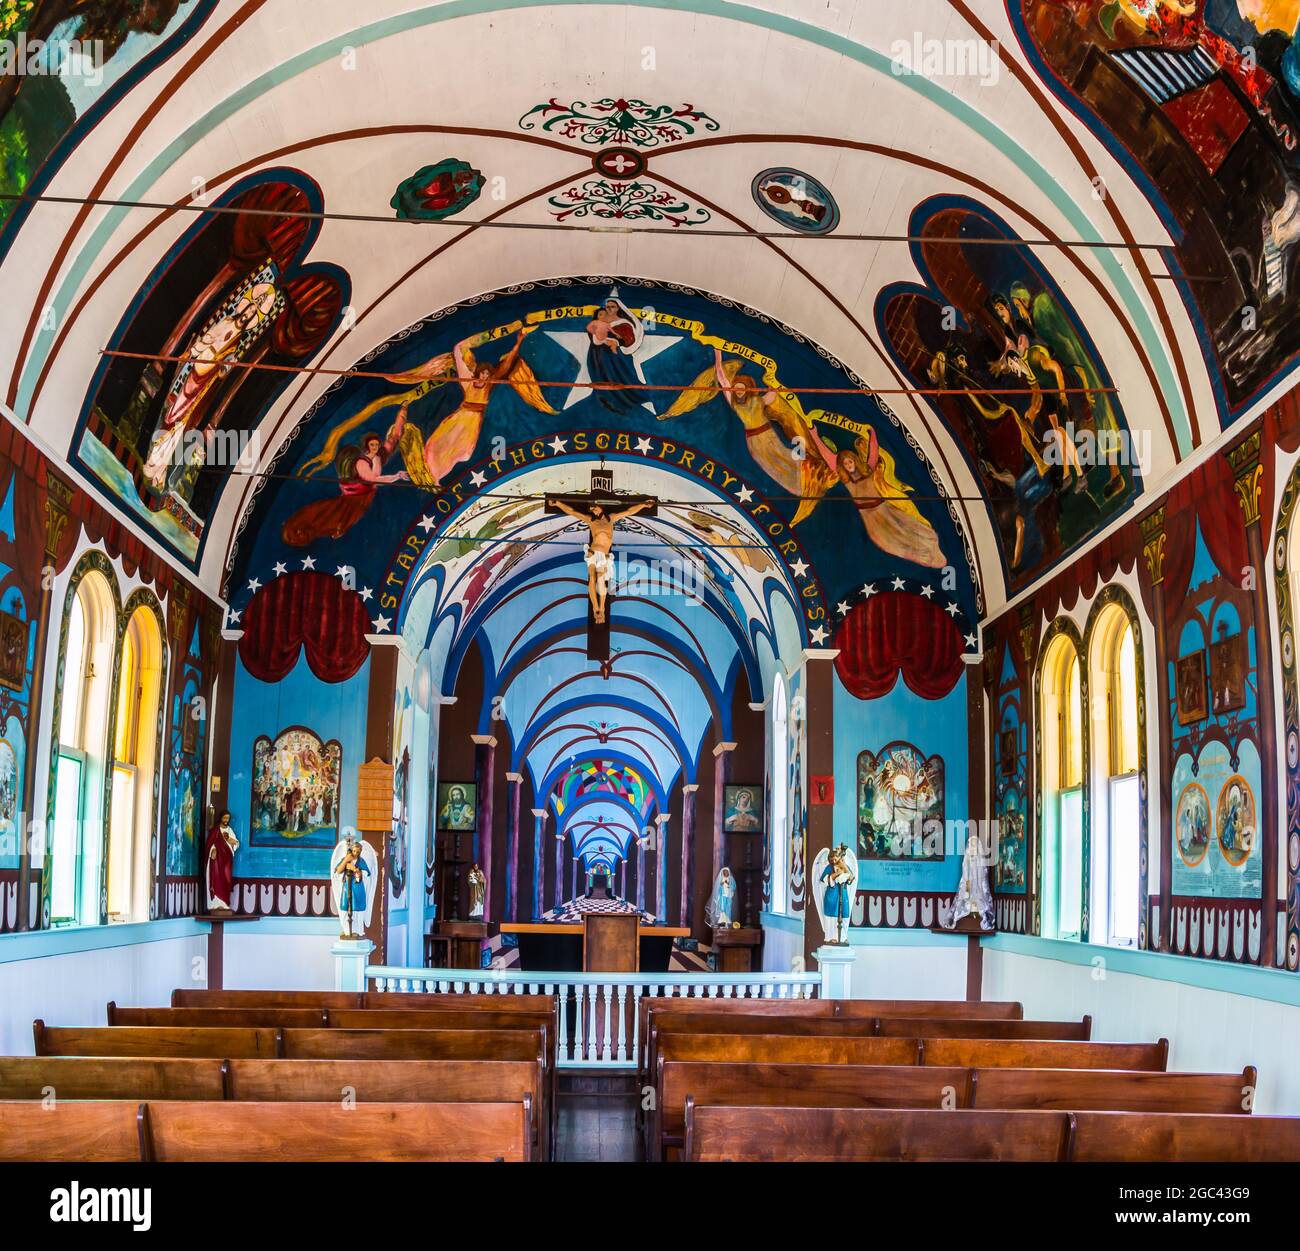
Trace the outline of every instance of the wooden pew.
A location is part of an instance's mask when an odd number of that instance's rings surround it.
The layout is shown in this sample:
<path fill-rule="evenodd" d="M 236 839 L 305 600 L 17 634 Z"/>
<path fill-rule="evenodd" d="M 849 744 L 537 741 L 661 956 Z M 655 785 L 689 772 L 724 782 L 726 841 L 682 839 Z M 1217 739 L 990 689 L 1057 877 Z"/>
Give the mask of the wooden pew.
<path fill-rule="evenodd" d="M 129 1102 L 60 1102 L 48 1108 L 37 1102 L 0 1102 L 0 1162 L 38 1161 L 80 1163 L 138 1161 L 140 1157 L 140 1105 Z"/>
<path fill-rule="evenodd" d="M 885 1036 L 924 1038 L 1012 1039 L 1086 1041 L 1091 1037 L 1092 1017 L 1085 1016 L 1079 1021 L 1048 1021 L 971 1019 L 879 1018 L 877 1032 Z"/>
<path fill-rule="evenodd" d="M 234 1060 L 227 1063 L 225 1098 L 235 1101 L 286 1102 L 326 1102 L 339 1099 L 349 1090 L 357 1102 L 519 1102 L 527 1095 L 536 1114 L 537 1158 L 548 1159 L 551 1149 L 553 1088 L 541 1060 L 428 1060 L 282 1059 L 278 1060 Z"/>
<path fill-rule="evenodd" d="M 230 990 L 174 989 L 171 995 L 170 1007 L 215 1008 L 355 1008 L 361 1006 L 365 995 L 361 992 L 291 991 L 285 990 Z"/>
<path fill-rule="evenodd" d="M 1282 1162 L 1300 1162 L 1300 1117 L 1181 1114 L 1090 1111 L 1072 1114 L 1066 1158 L 1075 1162 Z"/>
<path fill-rule="evenodd" d="M 920 1043 L 916 1040 L 870 1037 L 807 1037 L 783 1035 L 717 1035 L 686 1033 L 669 1033 L 659 1039 L 658 1056 L 663 1059 L 737 1063 L 841 1064 L 906 1066 L 918 1064 Z"/>
<path fill-rule="evenodd" d="M 693 1098 L 696 1108 L 708 1105 L 839 1107 L 935 1108 L 965 1106 L 969 1098 L 970 1070 L 919 1066 L 900 1066 L 837 1064 L 728 1063 L 667 1060 L 660 1058 L 656 1074 L 654 1108 L 647 1145 L 647 1159 L 668 1159 L 684 1144 L 686 1103 Z"/>
<path fill-rule="evenodd" d="M 154 1099 L 179 1100 L 221 1100 L 224 1096 L 224 1061 L 214 1058 L 48 1057 L 0 1057 L 0 1100 L 41 1100 L 48 1089 L 56 1101 L 126 1099 L 138 1102 Z M 274 1061 L 241 1061 L 237 1063 L 278 1063 Z"/>
<path fill-rule="evenodd" d="M 1044 1111 L 949 1111 L 929 1109 L 823 1108 L 736 1106 L 697 1107 L 693 1099 L 687 1103 L 685 1159 L 695 1161 L 933 1161 L 957 1162 L 1008 1161 L 1053 1162 L 1064 1159 L 1069 1135 L 1070 1114 Z"/>
<path fill-rule="evenodd" d="M 133 1008 L 119 1007 L 111 1000 L 107 1006 L 107 1025 L 112 1026 L 146 1026 L 200 1028 L 321 1028 L 330 1025 L 329 1010 L 322 1008 L 279 1008 L 275 1007 L 253 1008 Z"/>
<path fill-rule="evenodd" d="M 989 1068 L 972 1070 L 971 1106 L 979 1109 L 1026 1110 L 1164 1112 L 1248 1115 L 1250 1110 L 1247 1092 L 1254 1092 L 1257 1080 L 1256 1068 L 1248 1066 L 1240 1073 L 1193 1073 L 1142 1071 Z"/>
<path fill-rule="evenodd" d="M 1019 1068 L 1118 1069 L 1166 1071 L 1168 1056 L 1168 1039 L 1161 1039 L 1154 1043 L 1075 1042 L 1066 1041 L 1024 1040 L 945 1039 L 921 1039 L 921 1063 L 950 1067 L 988 1068 L 993 1067 Z"/>
<path fill-rule="evenodd" d="M 544 1030 L 538 1029 L 480 1030 L 381 1030 L 328 1028 L 317 1030 L 283 1030 L 283 1057 L 294 1059 L 365 1059 L 388 1060 L 430 1059 L 466 1060 L 487 1059 L 546 1062 Z"/>
<path fill-rule="evenodd" d="M 363 1029 L 542 1029 L 545 1035 L 548 1063 L 554 1065 L 556 1058 L 557 1036 L 557 1021 L 554 1006 L 547 1007 L 543 1005 L 529 1011 L 514 1010 L 498 1012 L 486 1007 L 460 1010 L 445 1009 L 435 1010 L 339 1009 L 328 1011 L 326 1025 L 331 1028 Z"/>
<path fill-rule="evenodd" d="M 142 1157 L 150 1161 L 334 1162 L 479 1161 L 525 1161 L 532 1158 L 532 1109 L 527 1099 L 520 1102 L 430 1103 L 361 1103 L 346 1108 L 338 1102 L 246 1103 L 151 1102 L 145 1105 Z"/>
<path fill-rule="evenodd" d="M 274 1058 L 281 1054 L 281 1030 L 269 1028 L 240 1028 L 224 1027 L 202 1028 L 138 1026 L 91 1027 L 48 1027 L 39 1019 L 34 1022 L 34 1051 L 37 1056 L 83 1056 L 227 1058 Z"/>

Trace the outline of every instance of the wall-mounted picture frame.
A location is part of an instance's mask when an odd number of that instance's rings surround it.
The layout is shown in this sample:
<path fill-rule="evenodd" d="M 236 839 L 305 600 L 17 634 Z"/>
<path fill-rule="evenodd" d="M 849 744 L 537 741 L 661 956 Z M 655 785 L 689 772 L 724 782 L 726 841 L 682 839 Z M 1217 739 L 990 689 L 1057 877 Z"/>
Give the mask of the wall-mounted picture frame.
<path fill-rule="evenodd" d="M 1210 644 L 1209 653 L 1210 689 L 1211 711 L 1217 716 L 1240 710 L 1246 704 L 1246 684 L 1247 664 L 1246 641 L 1243 635 L 1239 633 Z"/>
<path fill-rule="evenodd" d="M 750 833 L 759 832 L 763 829 L 764 788 L 757 785 L 738 784 L 724 786 L 723 830 L 728 833 Z"/>
<path fill-rule="evenodd" d="M 323 741 L 307 727 L 293 726 L 282 731 L 274 740 L 262 735 L 255 740 L 253 753 L 250 846 L 260 847 L 306 849 L 326 849 L 334 847 L 338 838 L 340 781 L 342 759 L 341 746 L 337 740 Z"/>
<path fill-rule="evenodd" d="M 1018 754 L 1018 731 L 1015 727 L 1003 729 L 1000 733 L 999 740 L 999 754 L 1000 768 L 1003 775 L 1008 776 L 1015 774 Z"/>
<path fill-rule="evenodd" d="M 1202 721 L 1208 716 L 1206 673 L 1206 658 L 1204 649 L 1177 659 L 1175 668 L 1178 724 L 1185 726 Z"/>
<path fill-rule="evenodd" d="M 946 785 L 944 760 L 938 755 L 928 756 L 911 743 L 896 740 L 877 752 L 861 751 L 857 757 L 856 798 L 858 834 L 857 855 L 860 860 L 928 861 L 943 859 Z"/>
<path fill-rule="evenodd" d="M 0 686 L 17 691 L 23 690 L 26 671 L 28 644 L 28 623 L 9 612 L 0 611 Z"/>
<path fill-rule="evenodd" d="M 477 785 L 469 782 L 440 782 L 437 791 L 437 813 L 436 828 L 441 832 L 462 833 L 475 831 L 477 821 Z"/>

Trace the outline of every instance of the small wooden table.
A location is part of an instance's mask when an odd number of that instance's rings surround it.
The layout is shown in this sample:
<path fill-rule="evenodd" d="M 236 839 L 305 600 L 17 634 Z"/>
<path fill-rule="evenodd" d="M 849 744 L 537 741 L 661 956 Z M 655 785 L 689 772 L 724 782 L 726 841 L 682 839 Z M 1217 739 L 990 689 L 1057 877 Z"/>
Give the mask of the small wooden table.
<path fill-rule="evenodd" d="M 577 923 L 505 923 L 500 926 L 500 933 L 519 935 L 520 967 L 526 971 L 582 971 L 585 966 L 585 926 Z M 689 937 L 690 929 L 675 927 L 638 925 L 639 969 L 646 972 L 667 972 L 674 939 Z"/>
<path fill-rule="evenodd" d="M 256 915 L 235 914 L 231 912 L 196 914 L 195 920 L 209 925 L 207 944 L 207 990 L 224 990 L 223 980 L 224 974 L 224 924 L 230 922 L 251 922 L 261 919 Z"/>
<path fill-rule="evenodd" d="M 449 967 L 464 969 L 478 969 L 481 965 L 482 945 L 488 935 L 487 925 L 481 921 L 444 920 L 437 923 L 437 933 L 450 939 Z"/>
<path fill-rule="evenodd" d="M 712 932 L 712 945 L 716 954 L 715 963 L 717 972 L 748 973 L 754 971 L 754 956 L 762 942 L 762 929 L 740 927 L 716 928 Z"/>

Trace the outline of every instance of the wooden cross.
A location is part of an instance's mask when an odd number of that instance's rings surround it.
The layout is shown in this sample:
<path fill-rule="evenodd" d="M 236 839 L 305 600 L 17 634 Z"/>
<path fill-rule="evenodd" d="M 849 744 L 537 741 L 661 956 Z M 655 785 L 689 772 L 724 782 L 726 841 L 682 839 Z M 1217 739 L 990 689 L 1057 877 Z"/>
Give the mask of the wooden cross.
<path fill-rule="evenodd" d="M 591 471 L 591 489 L 586 493 L 563 494 L 548 496 L 545 512 L 554 514 L 561 513 L 560 503 L 587 515 L 598 504 L 607 515 L 640 503 L 648 504 L 638 516 L 655 516 L 657 512 L 657 500 L 650 496 L 623 496 L 615 494 L 613 486 L 613 471 L 602 467 Z M 594 607 L 588 601 L 587 628 L 587 659 L 602 662 L 602 674 L 607 680 L 609 675 L 608 662 L 610 658 L 610 621 L 613 599 L 613 579 L 612 572 L 607 581 L 604 621 L 596 622 Z M 612 560 L 615 549 L 611 549 Z"/>

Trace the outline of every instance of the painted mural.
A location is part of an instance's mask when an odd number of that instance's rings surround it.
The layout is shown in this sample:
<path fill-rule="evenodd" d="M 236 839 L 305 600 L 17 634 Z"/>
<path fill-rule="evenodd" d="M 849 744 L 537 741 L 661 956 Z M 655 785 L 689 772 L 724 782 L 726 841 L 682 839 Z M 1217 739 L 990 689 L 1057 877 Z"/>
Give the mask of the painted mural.
<path fill-rule="evenodd" d="M 170 722 L 170 767 L 167 778 L 167 833 L 163 867 L 166 875 L 173 878 L 198 874 L 198 851 L 206 824 L 204 806 L 207 727 L 206 705 L 202 697 L 202 662 L 200 652 L 200 626 L 196 623 L 179 672 L 176 691 L 172 698 Z"/>
<path fill-rule="evenodd" d="M 318 849 L 333 847 L 338 838 L 341 747 L 337 741 L 324 742 L 309 730 L 297 726 L 283 731 L 274 741 L 263 735 L 254 744 L 251 845 L 272 848 L 299 847 Z"/>
<path fill-rule="evenodd" d="M 1027 50 L 1038 62 L 1049 82 L 1166 206 L 1182 235 L 1172 257 L 1183 272 L 1205 277 L 1178 286 L 1205 326 L 1203 346 L 1212 369 L 1219 373 L 1225 425 L 1291 365 L 1300 343 L 1296 244 L 1300 239 L 1300 10 L 1289 0 L 1014 0 L 1009 4 Z"/>
<path fill-rule="evenodd" d="M 164 57 L 175 51 L 210 13 L 216 0 L 10 0 L 0 7 L 0 39 L 9 49 L 0 65 L 0 192 L 14 194 L 39 190 L 66 154 L 85 125 L 92 124 L 122 91 Z M 10 201 L 0 201 L 0 223 L 27 209 Z"/>
<path fill-rule="evenodd" d="M 757 205 L 774 221 L 800 233 L 816 235 L 828 234 L 836 228 L 840 220 L 839 208 L 830 192 L 821 182 L 806 173 L 785 166 L 761 170 L 752 180 L 751 193 Z"/>
<path fill-rule="evenodd" d="M 912 744 L 900 742 L 888 745 L 879 752 L 862 751 L 857 761 L 857 857 L 868 860 L 941 860 L 944 855 L 944 762 L 940 756 L 926 756 Z"/>
<path fill-rule="evenodd" d="M 1235 759 L 1222 743 L 1207 743 L 1195 761 L 1189 754 L 1180 755 L 1175 762 L 1173 786 L 1176 799 L 1173 868 L 1174 894 L 1232 899 L 1258 899 L 1261 888 L 1261 860 L 1256 797 L 1260 783 L 1259 757 L 1253 743 L 1244 743 Z"/>
<path fill-rule="evenodd" d="M 443 220 L 464 210 L 480 196 L 485 181 L 482 173 L 463 160 L 448 158 L 434 164 L 426 166 L 402 182 L 392 196 L 390 203 L 398 218 L 406 220 Z"/>
<path fill-rule="evenodd" d="M 535 499 L 504 499 L 503 476 L 554 462 L 556 488 L 573 489 L 564 462 L 595 453 L 700 479 L 734 498 L 776 550 L 754 549 L 742 562 L 756 573 L 774 573 L 778 553 L 802 591 L 803 628 L 814 643 L 828 639 L 838 603 L 859 600 L 872 577 L 900 578 L 914 591 L 941 596 L 960 624 L 979 614 L 972 558 L 934 473 L 897 417 L 868 395 L 842 394 L 859 381 L 771 319 L 691 290 L 626 280 L 555 280 L 481 298 L 468 307 L 449 310 L 376 350 L 355 376 L 333 386 L 304 419 L 273 469 L 287 480 L 260 494 L 243 523 L 230 587 L 236 613 L 243 608 L 250 579 L 262 584 L 289 560 L 353 567 L 381 630 L 392 627 L 406 581 L 431 561 L 476 560 L 465 594 L 479 600 L 529 551 L 528 544 L 493 542 L 541 507 Z M 725 517 L 674 502 L 665 508 L 697 560 L 707 561 L 709 542 L 743 548 L 750 544 Z M 714 560 L 709 566 L 725 586 L 735 578 Z"/>
<path fill-rule="evenodd" d="M 205 525 L 231 472 L 257 463 L 257 422 L 292 376 L 255 365 L 303 365 L 326 341 L 340 317 L 349 290 L 346 276 L 333 265 L 305 262 L 321 226 L 318 219 L 275 216 L 275 210 L 299 213 L 323 208 L 318 189 L 310 181 L 287 172 L 281 178 L 263 174 L 231 191 L 219 203 L 256 211 L 210 215 L 190 230 L 151 276 L 113 336 L 87 400 L 74 453 L 111 500 L 144 522 L 175 552 L 192 562 L 199 556 Z"/>
<path fill-rule="evenodd" d="M 1128 423 L 1105 367 L 1085 327 L 1028 248 L 984 245 L 981 240 L 1015 240 L 1015 234 L 990 212 L 965 199 L 937 198 L 920 205 L 911 218 L 912 254 L 924 284 L 894 284 L 883 289 L 876 299 L 876 320 L 892 352 L 917 386 L 958 392 L 930 398 L 960 443 L 987 494 L 1011 589 L 1019 587 L 1093 535 L 1126 508 L 1138 490 L 1138 445 L 1130 436 Z"/>

